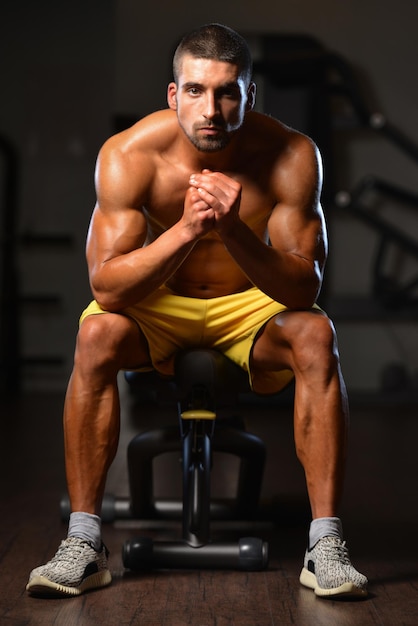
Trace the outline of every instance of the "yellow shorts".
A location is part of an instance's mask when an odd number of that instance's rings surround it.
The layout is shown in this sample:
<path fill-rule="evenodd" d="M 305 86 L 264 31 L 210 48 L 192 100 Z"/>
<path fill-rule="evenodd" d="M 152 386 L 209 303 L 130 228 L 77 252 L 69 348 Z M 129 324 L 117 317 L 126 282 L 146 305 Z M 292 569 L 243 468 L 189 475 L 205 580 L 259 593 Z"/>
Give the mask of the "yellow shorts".
<path fill-rule="evenodd" d="M 248 373 L 251 385 L 251 375 L 249 363 L 252 346 L 257 335 L 266 322 L 277 314 L 286 310 L 285 306 L 273 300 L 255 287 L 239 293 L 207 299 L 202 299 L 179 296 L 166 287 L 162 287 L 134 306 L 123 309 L 120 313 L 135 320 L 148 341 L 152 366 L 163 375 L 172 375 L 175 354 L 180 350 L 191 348 L 210 348 L 218 350 L 223 353 Z M 290 369 L 277 372 L 269 372 L 269 386 L 275 393 L 287 385 L 294 376 Z M 93 300 L 80 317 L 80 324 L 88 315 L 107 313 Z"/>

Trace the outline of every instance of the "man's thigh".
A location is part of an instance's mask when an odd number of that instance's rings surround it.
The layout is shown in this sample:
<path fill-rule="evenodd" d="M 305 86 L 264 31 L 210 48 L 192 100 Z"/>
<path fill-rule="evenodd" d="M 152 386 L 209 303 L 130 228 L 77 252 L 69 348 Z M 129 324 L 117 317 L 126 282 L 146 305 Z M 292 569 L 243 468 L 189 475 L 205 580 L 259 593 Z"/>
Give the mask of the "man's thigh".
<path fill-rule="evenodd" d="M 314 337 L 316 324 L 318 317 L 328 319 L 324 312 L 316 307 L 310 310 L 298 311 L 287 310 L 279 313 L 268 321 L 260 331 L 255 339 L 251 353 L 250 366 L 254 390 L 263 393 L 271 393 L 279 390 L 292 380 L 296 364 L 296 357 L 295 352 L 304 341 L 308 341 L 310 334 Z"/>
<path fill-rule="evenodd" d="M 104 358 L 108 354 L 118 369 L 149 369 L 151 365 L 148 344 L 144 335 L 135 321 L 127 316 L 118 313 L 102 312 L 98 312 L 88 315 L 84 315 L 80 324 L 79 335 L 77 344 L 79 350 L 85 350 L 88 355 L 92 353 L 92 349 L 99 349 Z"/>

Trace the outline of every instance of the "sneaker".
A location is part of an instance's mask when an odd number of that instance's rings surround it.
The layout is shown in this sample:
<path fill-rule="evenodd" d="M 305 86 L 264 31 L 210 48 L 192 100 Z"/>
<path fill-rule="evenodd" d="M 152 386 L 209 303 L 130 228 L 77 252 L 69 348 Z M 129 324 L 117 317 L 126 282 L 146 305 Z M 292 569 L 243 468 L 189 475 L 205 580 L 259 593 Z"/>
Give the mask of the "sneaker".
<path fill-rule="evenodd" d="M 320 539 L 312 549 L 306 551 L 303 568 L 300 575 L 301 584 L 314 590 L 315 594 L 319 596 L 366 596 L 368 580 L 352 566 L 345 543 L 340 538 L 331 536 Z"/>
<path fill-rule="evenodd" d="M 108 585 L 111 581 L 111 575 L 107 567 L 108 552 L 103 543 L 100 551 L 96 551 L 87 541 L 74 537 L 70 537 L 63 541 L 54 557 L 46 564 L 35 569 L 31 572 L 26 589 L 29 593 L 38 595 L 71 596 L 79 595 L 87 590 Z"/>

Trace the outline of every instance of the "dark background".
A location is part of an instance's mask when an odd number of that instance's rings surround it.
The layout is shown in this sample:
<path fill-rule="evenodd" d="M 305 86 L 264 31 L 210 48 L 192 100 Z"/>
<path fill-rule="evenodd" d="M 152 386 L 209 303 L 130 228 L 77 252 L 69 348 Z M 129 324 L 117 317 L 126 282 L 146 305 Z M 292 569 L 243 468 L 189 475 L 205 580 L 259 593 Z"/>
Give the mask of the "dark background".
<path fill-rule="evenodd" d="M 94 202 L 93 178 L 96 155 L 103 142 L 121 123 L 139 118 L 165 105 L 166 86 L 171 78 L 170 62 L 174 46 L 184 32 L 207 21 L 223 21 L 248 36 L 255 58 L 260 58 L 260 40 L 266 33 L 277 36 L 300 34 L 314 37 L 326 50 L 341 56 L 354 76 L 358 90 L 371 111 L 380 111 L 413 141 L 418 139 L 416 120 L 418 89 L 413 70 L 417 59 L 416 32 L 417 7 L 408 1 L 371 0 L 274 2 L 270 0 L 230 2 L 212 1 L 209 8 L 195 3 L 161 1 L 148 4 L 131 0 L 97 0 L 66 2 L 4 2 L 0 11 L 0 136 L 14 156 L 17 166 L 14 198 L 5 198 L 8 164 L 5 153 L 0 156 L 0 198 L 2 214 L 2 257 L 0 266 L 2 285 L 11 274 L 9 253 L 4 254 L 5 240 L 10 234 L 10 214 L 14 221 L 14 257 L 18 303 L 12 319 L 2 310 L 2 373 L 10 371 L 10 354 L 17 356 L 21 386 L 25 390 L 64 390 L 70 372 L 78 315 L 90 298 L 84 255 L 85 236 Z M 330 254 L 324 303 L 337 325 L 345 377 L 352 393 L 376 394 L 391 388 L 416 393 L 418 341 L 416 307 L 383 308 L 374 300 L 373 267 L 380 239 L 375 230 L 346 212 L 325 201 L 330 234 Z M 337 115 L 330 113 L 332 147 L 324 177 L 332 191 L 351 190 L 369 173 L 415 193 L 417 189 L 417 163 L 380 134 L 346 120 L 343 103 Z M 416 239 L 418 235 L 417 205 L 400 206 L 396 199 L 379 198 L 373 211 Z M 389 272 L 397 279 L 412 280 L 416 277 L 417 258 L 396 249 L 389 256 Z M 260 76 L 258 107 L 298 125 L 287 113 L 283 93 L 268 99 Z M 287 102 L 288 112 L 300 108 L 299 117 L 303 121 L 307 105 L 303 90 L 295 90 Z M 17 333 L 20 347 L 10 351 L 11 334 Z"/>

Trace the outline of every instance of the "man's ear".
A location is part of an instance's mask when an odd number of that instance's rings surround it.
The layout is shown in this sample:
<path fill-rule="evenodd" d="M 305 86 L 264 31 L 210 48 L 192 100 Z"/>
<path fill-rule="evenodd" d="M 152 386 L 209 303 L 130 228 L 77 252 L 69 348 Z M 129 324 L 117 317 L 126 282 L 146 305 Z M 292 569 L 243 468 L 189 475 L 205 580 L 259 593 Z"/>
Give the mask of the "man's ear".
<path fill-rule="evenodd" d="M 168 86 L 167 93 L 167 100 L 169 108 L 173 110 L 177 110 L 177 100 L 176 96 L 177 92 L 177 86 L 175 82 L 171 82 Z"/>
<path fill-rule="evenodd" d="M 253 82 L 251 82 L 248 88 L 247 93 L 247 99 L 246 110 L 249 111 L 253 109 L 255 105 L 256 95 L 256 84 Z"/>

